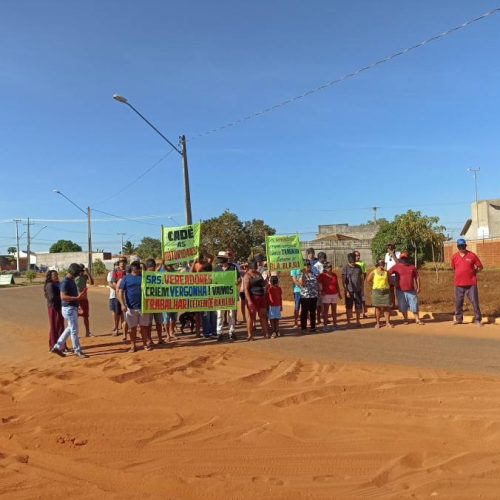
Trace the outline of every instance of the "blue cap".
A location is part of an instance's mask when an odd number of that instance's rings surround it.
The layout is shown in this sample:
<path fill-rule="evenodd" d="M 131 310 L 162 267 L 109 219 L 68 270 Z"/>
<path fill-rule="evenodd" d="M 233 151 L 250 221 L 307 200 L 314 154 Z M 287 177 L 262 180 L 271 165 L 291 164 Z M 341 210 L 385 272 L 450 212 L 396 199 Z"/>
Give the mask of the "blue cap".
<path fill-rule="evenodd" d="M 458 238 L 460 239 L 457 239 L 456 244 L 459 245 L 466 245 L 466 240 L 462 238 Z"/>

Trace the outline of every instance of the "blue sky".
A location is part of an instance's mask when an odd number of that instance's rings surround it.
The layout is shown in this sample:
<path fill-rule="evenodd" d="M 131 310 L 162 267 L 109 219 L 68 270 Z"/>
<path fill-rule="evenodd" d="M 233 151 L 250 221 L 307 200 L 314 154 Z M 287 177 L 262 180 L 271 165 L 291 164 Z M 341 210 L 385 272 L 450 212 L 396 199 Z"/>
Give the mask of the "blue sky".
<path fill-rule="evenodd" d="M 187 135 L 194 219 L 216 216 L 228 207 L 243 219 L 263 218 L 280 232 L 301 232 L 303 240 L 312 238 L 318 224 L 366 222 L 371 216 L 370 206 L 380 206 L 379 216 L 390 218 L 410 207 L 438 217 L 454 234 L 469 215 L 475 188 L 467 167 L 480 167 L 479 190 L 480 198 L 500 198 L 499 86 L 500 13 L 361 75 L 264 116 L 198 139 L 192 137 L 357 69 L 500 5 L 490 1 L 344 0 L 213 1 L 73 1 L 21 0 L 4 3 L 0 20 L 0 161 L 4 183 L 0 200 L 0 222 L 18 217 L 38 219 L 80 219 L 83 214 L 51 190 L 58 188 L 78 204 L 121 216 L 164 215 L 157 219 L 138 222 L 94 222 L 94 248 L 118 251 L 121 232 L 137 243 L 144 235 L 159 236 L 159 224 L 184 220 L 181 158 L 174 152 L 119 196 L 113 196 L 167 153 L 170 147 L 125 106 L 112 100 L 113 92 L 123 94 L 174 142 L 182 132 Z M 85 223 L 38 222 L 32 234 L 47 225 L 33 241 L 34 250 L 43 251 L 60 237 L 86 244 Z M 0 223 L 0 254 L 15 243 L 13 223 Z M 97 219 L 111 219 L 101 213 L 94 213 Z"/>

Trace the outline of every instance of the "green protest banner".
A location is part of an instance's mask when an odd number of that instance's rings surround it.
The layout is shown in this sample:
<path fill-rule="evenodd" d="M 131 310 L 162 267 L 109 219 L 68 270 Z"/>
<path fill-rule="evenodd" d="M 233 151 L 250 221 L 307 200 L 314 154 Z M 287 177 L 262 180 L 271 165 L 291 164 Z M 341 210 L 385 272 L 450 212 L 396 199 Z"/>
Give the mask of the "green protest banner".
<path fill-rule="evenodd" d="M 268 267 L 269 271 L 280 271 L 303 267 L 303 259 L 298 235 L 288 236 L 272 235 L 274 236 L 266 236 L 266 246 Z"/>
<path fill-rule="evenodd" d="M 142 313 L 204 311 L 225 310 L 233 310 L 237 308 L 237 302 L 238 292 L 236 271 L 227 271 L 223 272 L 177 273 L 142 272 Z"/>
<path fill-rule="evenodd" d="M 195 259 L 199 253 L 201 229 L 201 223 L 176 227 L 163 227 L 162 238 L 162 254 L 166 264 L 176 264 L 189 261 Z"/>

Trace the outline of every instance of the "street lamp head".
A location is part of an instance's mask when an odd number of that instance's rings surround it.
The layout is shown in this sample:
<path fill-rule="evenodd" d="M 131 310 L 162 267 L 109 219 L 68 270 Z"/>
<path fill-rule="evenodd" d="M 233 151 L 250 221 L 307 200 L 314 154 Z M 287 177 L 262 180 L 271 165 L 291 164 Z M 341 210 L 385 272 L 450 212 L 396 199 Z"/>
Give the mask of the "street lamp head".
<path fill-rule="evenodd" d="M 126 104 L 128 104 L 128 100 L 123 96 L 116 94 L 114 94 L 113 97 L 116 101 Z"/>
<path fill-rule="evenodd" d="M 58 189 L 53 189 L 53 192 L 58 194 L 62 194 L 61 193 Z"/>

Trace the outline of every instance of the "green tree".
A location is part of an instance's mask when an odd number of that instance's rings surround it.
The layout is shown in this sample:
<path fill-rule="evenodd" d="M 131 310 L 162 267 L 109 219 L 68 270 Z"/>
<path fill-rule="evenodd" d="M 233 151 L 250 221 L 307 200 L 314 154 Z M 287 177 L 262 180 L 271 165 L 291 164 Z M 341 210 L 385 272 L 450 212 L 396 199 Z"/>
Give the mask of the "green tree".
<path fill-rule="evenodd" d="M 130 255 L 134 253 L 136 250 L 136 249 L 132 243 L 131 241 L 126 241 L 123 246 L 122 251 L 122 253 L 126 255 Z"/>
<path fill-rule="evenodd" d="M 160 239 L 153 238 L 149 237 L 144 237 L 134 251 L 141 259 L 152 258 L 161 258 L 161 243 Z"/>
<path fill-rule="evenodd" d="M 36 272 L 32 269 L 28 269 L 25 274 L 26 278 L 29 282 L 31 284 L 36 277 Z"/>
<path fill-rule="evenodd" d="M 443 232 L 445 230 L 444 226 L 439 225 L 439 217 L 433 216 L 425 216 L 419 211 L 410 210 L 404 214 L 396 215 L 392 222 L 382 222 L 378 231 L 372 242 L 372 253 L 374 261 L 385 254 L 388 242 L 394 242 L 399 250 L 404 250 L 409 252 L 412 256 L 416 265 L 428 261 L 433 260 L 436 248 L 441 248 L 442 244 L 445 239 Z"/>
<path fill-rule="evenodd" d="M 226 210 L 220 216 L 209 219 L 202 222 L 202 249 L 210 254 L 215 255 L 219 251 L 231 248 L 236 254 L 237 258 L 244 259 L 248 258 L 252 252 L 252 248 L 257 247 L 261 248 L 261 253 L 264 253 L 265 234 L 271 235 L 276 233 L 275 229 L 265 224 L 263 220 L 255 219 L 248 221 L 241 221 L 236 214 Z"/>
<path fill-rule="evenodd" d="M 371 244 L 372 252 L 373 263 L 375 264 L 380 257 L 384 257 L 386 250 L 387 244 L 390 242 L 395 242 L 399 246 L 400 242 L 396 240 L 398 240 L 396 231 L 395 226 L 393 223 L 386 221 L 382 221 L 379 226 L 378 231 L 373 239 Z"/>
<path fill-rule="evenodd" d="M 13 255 L 17 253 L 17 248 L 15 247 L 9 247 L 7 248 L 7 252 L 9 255 Z"/>
<path fill-rule="evenodd" d="M 92 269 L 93 273 L 97 276 L 101 276 L 107 273 L 107 269 L 105 265 L 101 259 L 97 259 L 93 262 Z"/>
<path fill-rule="evenodd" d="M 51 246 L 49 250 L 50 253 L 77 252 L 82 252 L 82 247 L 75 243 L 70 240 L 59 240 Z"/>

